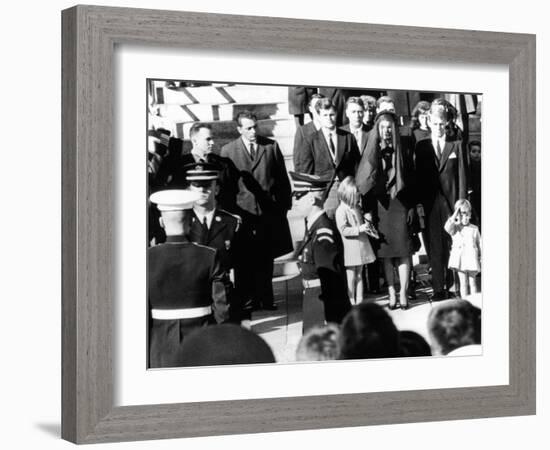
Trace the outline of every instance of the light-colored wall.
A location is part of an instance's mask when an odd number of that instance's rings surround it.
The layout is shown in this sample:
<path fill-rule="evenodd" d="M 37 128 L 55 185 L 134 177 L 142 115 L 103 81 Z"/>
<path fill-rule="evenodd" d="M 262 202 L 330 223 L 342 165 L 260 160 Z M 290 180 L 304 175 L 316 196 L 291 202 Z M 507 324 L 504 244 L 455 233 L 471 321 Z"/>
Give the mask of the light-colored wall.
<path fill-rule="evenodd" d="M 55 0 L 46 2 L 32 1 L 4 2 L 0 19 L 2 51 L 1 89 L 2 159 L 0 180 L 3 206 L 0 253 L 3 263 L 0 277 L 2 362 L 0 394 L 3 425 L 0 440 L 2 448 L 39 448 L 45 450 L 73 447 L 59 438 L 60 408 L 60 251 L 61 242 L 60 219 L 60 10 L 73 5 L 70 1 Z M 148 442 L 97 446 L 93 448 L 194 449 L 270 449 L 311 447 L 321 449 L 347 448 L 428 449 L 498 448 L 503 449 L 541 449 L 548 445 L 549 401 L 548 391 L 549 335 L 547 323 L 550 318 L 543 284 L 539 281 L 538 324 L 538 416 L 437 423 L 414 424 L 196 439 L 185 441 Z M 537 33 L 538 129 L 548 122 L 549 91 L 545 85 L 550 76 L 549 32 L 543 3 L 533 0 L 510 3 L 465 0 L 457 2 L 395 0 L 388 3 L 341 0 L 327 7 L 326 2 L 281 0 L 271 2 L 207 0 L 196 2 L 186 0 L 128 1 L 100 1 L 104 5 L 340 20 L 393 24 Z M 548 139 L 539 131 L 538 150 L 538 229 L 549 229 L 548 206 L 542 206 L 550 181 L 541 175 L 550 168 L 542 150 L 548 148 Z M 539 233 L 538 246 L 541 256 L 550 251 L 545 233 Z M 548 264 L 540 257 L 538 277 L 541 281 Z"/>

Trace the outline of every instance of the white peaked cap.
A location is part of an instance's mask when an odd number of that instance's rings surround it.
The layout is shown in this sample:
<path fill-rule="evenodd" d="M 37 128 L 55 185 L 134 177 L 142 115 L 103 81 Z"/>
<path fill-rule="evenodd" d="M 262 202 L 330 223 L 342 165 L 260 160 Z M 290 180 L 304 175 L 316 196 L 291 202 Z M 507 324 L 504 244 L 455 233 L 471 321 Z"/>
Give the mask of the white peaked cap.
<path fill-rule="evenodd" d="M 192 208 L 194 203 L 201 198 L 201 193 L 188 190 L 163 190 L 155 193 L 150 196 L 150 202 L 157 204 L 159 211 L 174 211 L 190 209 Z"/>

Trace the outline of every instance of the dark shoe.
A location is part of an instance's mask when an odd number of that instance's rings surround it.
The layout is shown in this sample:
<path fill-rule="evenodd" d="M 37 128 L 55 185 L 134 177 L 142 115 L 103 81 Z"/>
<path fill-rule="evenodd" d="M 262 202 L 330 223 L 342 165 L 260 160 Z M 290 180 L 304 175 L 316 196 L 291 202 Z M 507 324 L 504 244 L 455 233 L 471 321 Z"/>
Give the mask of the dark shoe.
<path fill-rule="evenodd" d="M 269 305 L 263 305 L 262 308 L 264 310 L 270 311 L 274 311 L 278 309 L 277 305 L 275 304 L 271 304 Z"/>
<path fill-rule="evenodd" d="M 400 295 L 400 302 L 399 300 L 400 308 L 403 310 L 407 310 L 409 307 L 409 296 L 407 295 L 403 295 L 405 296 Z"/>
<path fill-rule="evenodd" d="M 445 300 L 448 298 L 448 294 L 444 291 L 437 291 L 439 292 L 434 292 L 434 293 L 429 299 L 430 302 L 436 301 L 440 301 Z"/>
<path fill-rule="evenodd" d="M 391 305 L 392 304 L 388 304 L 388 308 L 391 310 L 394 310 L 399 309 L 400 305 L 398 303 Z"/>

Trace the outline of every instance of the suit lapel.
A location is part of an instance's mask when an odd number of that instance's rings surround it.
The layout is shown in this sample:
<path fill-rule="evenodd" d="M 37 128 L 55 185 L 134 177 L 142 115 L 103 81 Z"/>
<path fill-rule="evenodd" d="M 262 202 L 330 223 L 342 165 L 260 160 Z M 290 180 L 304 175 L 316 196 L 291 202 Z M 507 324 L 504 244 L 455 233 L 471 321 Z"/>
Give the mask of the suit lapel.
<path fill-rule="evenodd" d="M 249 151 L 246 147 L 244 142 L 242 138 L 238 138 L 238 146 L 240 154 L 240 158 L 243 162 L 246 170 L 252 170 L 252 160 Z"/>
<path fill-rule="evenodd" d="M 265 146 L 260 144 L 257 140 L 257 148 L 256 157 L 252 163 L 252 170 L 254 170 L 258 165 L 260 161 L 264 155 L 266 151 Z"/>
<path fill-rule="evenodd" d="M 368 138 L 368 132 L 365 127 L 364 124 L 361 128 L 360 134 L 361 138 L 361 143 L 357 142 L 357 145 L 359 150 L 361 154 L 362 155 L 366 147 L 367 142 Z M 342 127 L 341 128 L 341 129 L 353 135 L 356 140 L 356 136 L 352 133 L 351 128 L 349 124 L 346 125 Z"/>
<path fill-rule="evenodd" d="M 342 133 L 337 131 L 336 133 L 337 139 L 337 145 L 336 154 L 335 167 L 338 167 L 343 158 L 346 148 L 346 135 Z"/>
<path fill-rule="evenodd" d="M 445 142 L 445 145 L 443 149 L 439 163 L 439 170 L 442 171 L 452 151 L 453 146 L 449 142 Z"/>
<path fill-rule="evenodd" d="M 363 127 L 361 131 L 361 146 L 359 149 L 361 154 L 361 156 L 366 148 L 368 139 L 368 131 L 366 131 L 366 127 Z"/>

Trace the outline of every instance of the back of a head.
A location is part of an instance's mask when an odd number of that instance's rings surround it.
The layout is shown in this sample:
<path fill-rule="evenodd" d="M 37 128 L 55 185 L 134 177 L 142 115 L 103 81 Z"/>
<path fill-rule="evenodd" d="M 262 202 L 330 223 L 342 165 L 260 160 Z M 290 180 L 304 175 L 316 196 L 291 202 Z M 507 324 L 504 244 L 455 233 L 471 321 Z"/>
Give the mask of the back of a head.
<path fill-rule="evenodd" d="M 466 300 L 458 299 L 444 302 L 436 306 L 431 312 L 428 318 L 428 329 L 433 348 L 435 352 L 445 355 L 461 346 L 481 344 L 481 311 Z"/>
<path fill-rule="evenodd" d="M 338 343 L 339 329 L 335 324 L 328 324 L 324 326 L 315 326 L 308 330 L 301 338 L 296 351 L 296 361 L 320 361 L 333 360 L 337 359 L 339 351 Z"/>
<path fill-rule="evenodd" d="M 431 356 L 431 348 L 427 341 L 419 334 L 413 331 L 405 330 L 399 333 L 400 337 L 400 341 L 402 356 L 407 357 L 412 357 Z"/>
<path fill-rule="evenodd" d="M 340 354 L 339 359 L 354 359 L 400 357 L 400 352 L 399 333 L 388 313 L 382 307 L 375 303 L 363 303 L 352 308 L 352 309 L 344 319 L 342 323 L 340 337 Z"/>
<path fill-rule="evenodd" d="M 222 324 L 197 329 L 184 338 L 183 343 L 178 352 L 177 365 L 182 367 L 189 366 L 211 366 L 216 365 L 239 364 L 274 363 L 275 359 L 272 351 L 268 344 L 259 336 L 253 332 L 234 324 Z"/>

